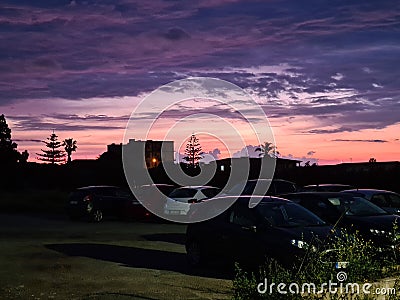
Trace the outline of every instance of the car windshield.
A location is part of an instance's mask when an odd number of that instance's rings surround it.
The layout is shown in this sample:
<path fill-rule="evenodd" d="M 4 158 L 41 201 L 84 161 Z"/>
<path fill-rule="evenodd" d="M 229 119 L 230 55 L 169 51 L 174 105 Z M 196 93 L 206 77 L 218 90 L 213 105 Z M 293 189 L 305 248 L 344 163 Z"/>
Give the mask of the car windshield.
<path fill-rule="evenodd" d="M 194 197 L 197 191 L 196 189 L 188 188 L 177 188 L 179 189 L 175 189 L 169 196 L 171 198 L 190 198 Z"/>
<path fill-rule="evenodd" d="M 293 227 L 316 226 L 322 226 L 327 224 L 317 216 L 301 206 L 294 203 L 261 203 L 255 208 L 261 216 L 268 221 L 271 225 L 279 227 Z"/>
<path fill-rule="evenodd" d="M 345 212 L 346 215 L 353 216 L 366 216 L 381 215 L 388 214 L 387 212 L 374 204 L 368 201 L 363 198 L 353 196 L 355 197 L 331 197 L 327 199 L 332 204 L 341 212 Z"/>

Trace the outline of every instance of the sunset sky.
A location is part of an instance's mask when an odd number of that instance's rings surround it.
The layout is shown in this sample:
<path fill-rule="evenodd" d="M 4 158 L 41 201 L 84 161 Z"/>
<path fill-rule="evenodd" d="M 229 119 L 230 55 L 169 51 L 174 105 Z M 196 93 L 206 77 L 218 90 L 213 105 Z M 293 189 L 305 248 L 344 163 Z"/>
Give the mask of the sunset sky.
<path fill-rule="evenodd" d="M 278 150 L 283 157 L 317 161 L 321 164 L 367 161 L 372 157 L 380 161 L 400 160 L 400 1 L 367 1 L 333 0 L 294 1 L 286 0 L 250 1 L 220 0 L 191 1 L 157 0 L 148 1 L 118 0 L 113 1 L 3 0 L 0 5 L 0 114 L 4 114 L 20 151 L 29 150 L 29 161 L 36 161 L 36 154 L 43 146 L 42 142 L 54 129 L 61 139 L 72 137 L 78 141 L 78 150 L 72 158 L 95 158 L 106 150 L 106 144 L 123 142 L 125 128 L 131 114 L 142 100 L 154 90 L 175 80 L 203 76 L 226 80 L 244 89 L 264 111 L 271 125 Z M 211 114 L 239 128 L 252 155 L 258 142 L 246 135 L 246 124 L 235 111 L 216 102 L 198 101 L 176 104 L 158 118 L 150 138 L 162 138 L 171 127 L 194 113 Z M 225 143 L 198 126 L 211 122 L 201 120 L 189 120 L 168 139 L 174 139 L 176 151 L 190 132 L 198 133 L 205 153 L 221 158 L 230 155 L 241 156 L 244 152 L 240 143 L 228 152 Z M 249 122 L 263 122 L 255 118 Z M 142 126 L 139 118 L 136 126 Z"/>

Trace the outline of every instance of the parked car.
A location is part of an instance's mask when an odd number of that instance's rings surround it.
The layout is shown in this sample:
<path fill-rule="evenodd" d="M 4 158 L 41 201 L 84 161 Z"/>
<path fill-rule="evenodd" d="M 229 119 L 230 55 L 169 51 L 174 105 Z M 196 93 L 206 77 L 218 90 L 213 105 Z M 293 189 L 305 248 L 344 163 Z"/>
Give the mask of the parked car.
<path fill-rule="evenodd" d="M 191 204 L 200 202 L 205 199 L 209 199 L 214 197 L 220 193 L 221 189 L 216 187 L 208 186 L 186 186 L 184 187 L 177 188 L 171 192 L 165 203 L 164 212 L 167 215 L 187 215 L 190 209 Z"/>
<path fill-rule="evenodd" d="M 372 189 L 355 189 L 351 190 L 344 190 L 343 193 L 350 193 L 354 195 L 362 197 L 370 201 L 376 205 L 382 208 L 388 212 L 394 214 L 400 214 L 400 195 L 396 193 L 391 191 Z"/>
<path fill-rule="evenodd" d="M 148 193 L 154 191 L 154 189 L 156 189 L 162 193 L 163 195 L 168 196 L 171 192 L 177 188 L 177 186 L 176 185 L 168 184 L 156 183 L 158 184 L 153 184 L 143 185 L 139 186 L 136 190 L 138 191 L 139 195 L 142 194 Z"/>
<path fill-rule="evenodd" d="M 189 224 L 186 233 L 186 251 L 189 264 L 193 266 L 198 266 L 212 259 L 224 259 L 253 264 L 262 262 L 266 255 L 288 263 L 295 256 L 303 254 L 306 249 L 313 249 L 319 242 L 324 240 L 332 234 L 331 227 L 313 213 L 293 202 L 288 200 L 269 196 L 238 196 L 224 196 L 212 199 L 208 202 L 215 203 L 231 202 L 229 198 L 233 198 L 234 203 L 226 210 L 218 216 L 203 222 Z M 257 204 L 253 204 L 254 197 L 257 198 Z"/>
<path fill-rule="evenodd" d="M 358 231 L 366 240 L 371 240 L 377 246 L 388 250 L 400 246 L 400 229 L 393 226 L 400 223 L 400 217 L 389 214 L 379 207 L 363 198 L 351 194 L 326 192 L 303 192 L 285 195 L 282 195 L 282 197 L 289 199 L 303 206 L 316 214 L 322 219 L 332 224 L 336 224 L 340 227 L 352 232 Z"/>
<path fill-rule="evenodd" d="M 171 192 L 177 188 L 177 186 L 169 184 L 148 184 L 146 185 L 141 185 L 134 189 L 134 194 L 141 203 L 148 209 L 153 213 L 159 216 L 164 213 L 164 207 L 168 196 Z"/>
<path fill-rule="evenodd" d="M 70 193 L 67 205 L 67 213 L 71 219 L 86 219 L 97 222 L 102 221 L 106 217 L 112 216 L 117 217 L 140 219 L 145 219 L 150 217 L 153 215 L 139 203 L 129 190 L 114 186 L 90 186 L 79 188 Z"/>
<path fill-rule="evenodd" d="M 350 185 L 344 184 L 316 184 L 314 185 L 307 185 L 298 190 L 304 192 L 339 192 L 344 190 L 353 189 L 354 187 Z"/>
<path fill-rule="evenodd" d="M 268 195 L 275 196 L 281 194 L 297 192 L 297 188 L 296 184 L 290 181 L 279 179 L 254 179 L 252 180 L 247 180 L 246 182 L 242 182 L 238 183 L 231 188 L 224 191 L 224 195 L 252 195 L 261 196 Z M 266 188 L 269 183 L 270 185 L 267 191 Z"/>

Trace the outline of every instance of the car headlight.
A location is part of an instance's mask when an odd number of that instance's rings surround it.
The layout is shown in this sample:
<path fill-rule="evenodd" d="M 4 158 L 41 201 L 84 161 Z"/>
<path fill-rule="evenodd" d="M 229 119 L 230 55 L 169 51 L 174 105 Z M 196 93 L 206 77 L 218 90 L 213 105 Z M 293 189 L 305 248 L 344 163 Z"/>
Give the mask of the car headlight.
<path fill-rule="evenodd" d="M 291 239 L 291 244 L 296 247 L 300 249 L 309 250 L 310 250 L 314 252 L 318 249 L 313 245 L 310 245 L 310 244 L 306 242 L 301 240 L 297 240 L 293 239 L 292 241 Z"/>

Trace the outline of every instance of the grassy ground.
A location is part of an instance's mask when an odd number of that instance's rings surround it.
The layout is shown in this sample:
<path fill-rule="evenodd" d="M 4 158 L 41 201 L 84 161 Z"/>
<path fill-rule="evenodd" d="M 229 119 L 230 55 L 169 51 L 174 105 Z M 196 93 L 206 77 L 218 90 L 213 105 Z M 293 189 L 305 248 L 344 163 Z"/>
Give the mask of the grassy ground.
<path fill-rule="evenodd" d="M 212 270 L 204 270 L 196 275 L 191 274 L 186 265 L 183 245 L 185 226 L 173 224 L 151 224 L 109 221 L 102 224 L 79 222 L 71 222 L 61 217 L 41 217 L 1 214 L 0 219 L 0 299 L 227 299 L 231 297 L 231 281 L 227 277 Z"/>
<path fill-rule="evenodd" d="M 13 213 L 17 212 L 42 213 L 54 213 L 59 214 L 64 212 L 66 203 L 68 196 L 68 192 L 57 190 L 48 190 L 28 189 L 30 190 L 22 189 L 24 190 L 4 191 L 0 191 L 0 211 Z"/>

